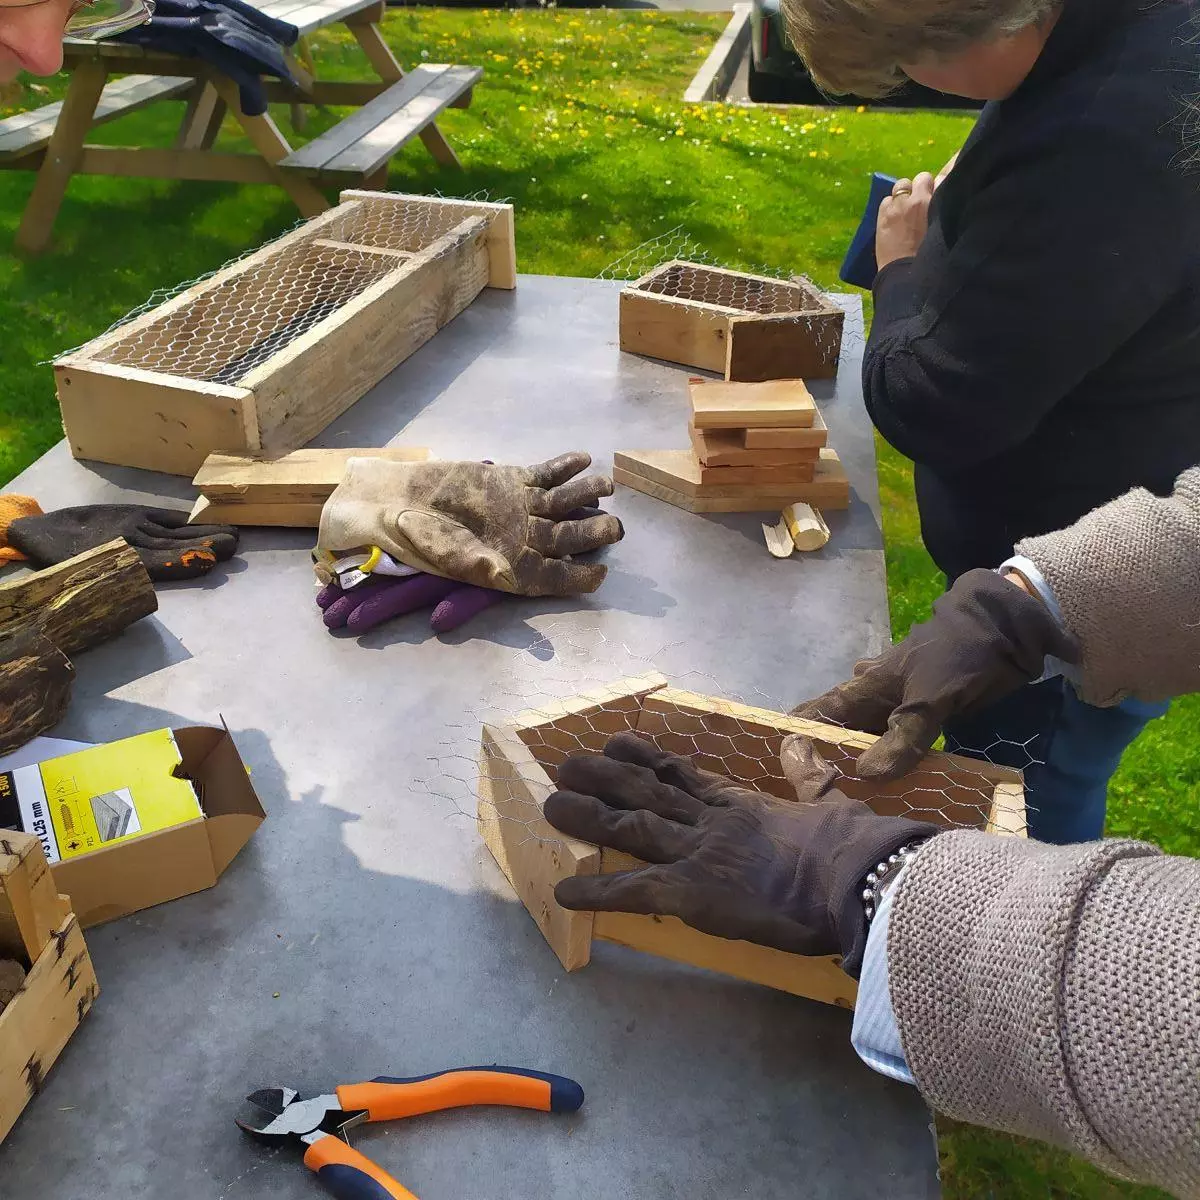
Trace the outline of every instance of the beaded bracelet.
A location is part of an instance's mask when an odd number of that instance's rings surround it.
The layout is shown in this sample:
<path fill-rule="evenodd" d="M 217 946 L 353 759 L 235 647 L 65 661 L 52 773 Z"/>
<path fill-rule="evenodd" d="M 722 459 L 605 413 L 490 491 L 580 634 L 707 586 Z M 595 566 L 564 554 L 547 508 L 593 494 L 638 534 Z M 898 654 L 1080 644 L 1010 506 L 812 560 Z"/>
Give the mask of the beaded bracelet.
<path fill-rule="evenodd" d="M 904 844 L 900 847 L 885 860 L 880 862 L 866 876 L 864 882 L 865 886 L 861 894 L 867 921 L 872 922 L 881 902 L 885 881 L 894 879 L 905 865 L 915 856 L 923 841 Z"/>

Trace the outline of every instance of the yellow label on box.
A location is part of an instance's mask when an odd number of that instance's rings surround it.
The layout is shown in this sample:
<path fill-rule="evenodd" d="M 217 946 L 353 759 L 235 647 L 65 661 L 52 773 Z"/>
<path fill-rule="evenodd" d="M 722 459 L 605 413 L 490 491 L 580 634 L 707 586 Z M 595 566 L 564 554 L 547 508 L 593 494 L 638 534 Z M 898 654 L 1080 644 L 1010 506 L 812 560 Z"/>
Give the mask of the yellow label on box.
<path fill-rule="evenodd" d="M 174 774 L 183 761 L 171 729 L 163 729 L 19 768 L 0 777 L 0 796 L 15 794 L 22 829 L 41 838 L 49 862 L 57 862 L 201 818 L 202 811 L 192 782 Z"/>

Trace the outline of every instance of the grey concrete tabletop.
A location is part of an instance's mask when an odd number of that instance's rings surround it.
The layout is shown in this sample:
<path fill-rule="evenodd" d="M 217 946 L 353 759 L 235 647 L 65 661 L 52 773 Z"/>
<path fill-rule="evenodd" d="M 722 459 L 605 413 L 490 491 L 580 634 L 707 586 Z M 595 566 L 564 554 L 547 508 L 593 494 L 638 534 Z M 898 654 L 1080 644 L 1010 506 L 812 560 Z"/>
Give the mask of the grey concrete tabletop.
<path fill-rule="evenodd" d="M 242 1096 L 261 1085 L 288 1084 L 308 1095 L 379 1074 L 410 1075 L 492 1061 L 559 1072 L 582 1082 L 588 1100 L 577 1118 L 501 1110 L 463 1110 L 357 1130 L 356 1144 L 424 1200 L 637 1200 L 928 1197 L 939 1194 L 929 1116 L 916 1091 L 872 1074 L 851 1051 L 849 1013 L 600 943 L 587 969 L 566 975 L 479 841 L 470 816 L 469 775 L 482 715 L 657 666 L 684 685 L 779 707 L 823 690 L 886 641 L 888 625 L 873 443 L 859 388 L 862 310 L 851 299 L 840 380 L 813 388 L 854 486 L 850 512 L 831 515 L 832 542 L 823 552 L 779 562 L 766 553 L 759 515 L 697 517 L 621 487 L 609 504 L 627 527 L 600 592 L 574 601 L 506 601 L 442 640 L 418 613 L 359 638 L 332 636 L 317 617 L 307 531 L 248 529 L 236 561 L 198 583 L 161 586 L 159 613 L 79 658 L 74 701 L 55 735 L 101 742 L 164 726 L 229 723 L 269 818 L 216 887 L 88 932 L 103 994 L 0 1152 L 0 1193 L 8 1200 L 269 1200 L 321 1194 L 295 1155 L 255 1145 L 232 1124 Z M 530 462 L 581 447 L 608 470 L 613 450 L 687 446 L 687 369 L 621 354 L 617 344 L 617 284 L 523 275 L 515 293 L 489 291 L 320 436 L 318 445 L 427 444 L 438 457 Z M 60 443 L 14 482 L 46 507 L 118 500 L 192 501 L 188 480 L 72 460 Z"/>

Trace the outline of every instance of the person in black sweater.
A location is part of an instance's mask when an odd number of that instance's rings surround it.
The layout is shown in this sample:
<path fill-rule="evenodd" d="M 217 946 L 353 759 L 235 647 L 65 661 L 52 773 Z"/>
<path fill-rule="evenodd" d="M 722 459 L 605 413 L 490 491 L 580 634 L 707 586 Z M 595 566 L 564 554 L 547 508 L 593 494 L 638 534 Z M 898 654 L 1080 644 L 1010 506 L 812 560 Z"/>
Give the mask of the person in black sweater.
<path fill-rule="evenodd" d="M 1001 560 L 1018 540 L 1069 525 L 1086 512 L 1137 485 L 1165 495 L 1180 471 L 1200 459 L 1200 166 L 1194 153 L 1200 91 L 1200 0 L 784 0 L 792 35 L 814 76 L 834 92 L 884 90 L 902 74 L 933 88 L 989 101 L 949 173 L 900 181 L 879 214 L 874 318 L 864 361 L 864 395 L 871 417 L 884 438 L 912 460 L 925 545 L 949 579 Z M 1058 680 L 1032 686 L 1002 706 L 973 714 L 945 729 L 950 748 L 1026 768 L 1035 837 L 1062 842 L 1090 840 L 1102 833 L 1108 778 L 1147 719 L 1165 710 L 1132 703 L 1105 711 L 1084 705 Z"/>

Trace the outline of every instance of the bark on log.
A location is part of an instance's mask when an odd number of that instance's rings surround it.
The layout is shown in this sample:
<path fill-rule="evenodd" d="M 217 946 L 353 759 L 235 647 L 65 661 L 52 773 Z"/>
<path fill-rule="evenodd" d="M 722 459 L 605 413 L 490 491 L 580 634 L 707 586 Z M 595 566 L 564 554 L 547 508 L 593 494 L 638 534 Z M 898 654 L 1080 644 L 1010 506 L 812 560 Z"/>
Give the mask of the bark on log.
<path fill-rule="evenodd" d="M 120 538 L 49 568 L 0 584 L 0 644 L 10 636 L 27 630 L 41 633 L 63 653 L 68 655 L 108 639 L 134 622 L 158 609 L 153 585 L 136 551 Z"/>
<path fill-rule="evenodd" d="M 57 724 L 68 706 L 75 670 L 65 654 L 37 630 L 25 629 L 0 642 L 0 754 L 7 754 Z"/>

